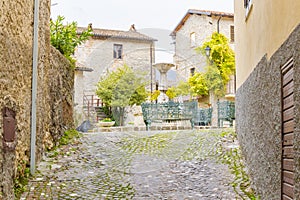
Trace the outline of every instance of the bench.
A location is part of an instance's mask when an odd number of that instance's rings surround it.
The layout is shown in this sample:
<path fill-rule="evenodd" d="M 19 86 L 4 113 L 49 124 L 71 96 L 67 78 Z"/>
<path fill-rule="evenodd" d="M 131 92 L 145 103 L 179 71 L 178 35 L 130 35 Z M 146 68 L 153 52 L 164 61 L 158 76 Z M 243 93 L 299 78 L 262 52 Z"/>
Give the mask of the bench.
<path fill-rule="evenodd" d="M 172 122 L 189 121 L 193 130 L 194 126 L 194 118 L 195 112 L 197 108 L 197 102 L 194 101 L 190 102 L 184 102 L 182 103 L 170 101 L 169 102 L 159 103 L 144 103 L 140 106 L 142 107 L 144 121 L 146 125 L 147 130 L 149 130 L 153 122 L 157 122 L 161 123 L 164 122 L 168 123 Z"/>

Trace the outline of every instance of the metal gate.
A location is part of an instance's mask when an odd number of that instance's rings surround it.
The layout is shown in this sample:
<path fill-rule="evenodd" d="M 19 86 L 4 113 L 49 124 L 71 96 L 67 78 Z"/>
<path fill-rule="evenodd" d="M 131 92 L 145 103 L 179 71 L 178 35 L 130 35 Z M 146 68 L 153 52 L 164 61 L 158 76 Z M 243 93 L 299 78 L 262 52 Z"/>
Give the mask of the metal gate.
<path fill-rule="evenodd" d="M 294 132 L 295 126 L 294 115 L 294 74 L 293 59 L 291 59 L 281 68 L 282 78 L 282 195 L 281 200 L 290 200 L 294 199 Z"/>

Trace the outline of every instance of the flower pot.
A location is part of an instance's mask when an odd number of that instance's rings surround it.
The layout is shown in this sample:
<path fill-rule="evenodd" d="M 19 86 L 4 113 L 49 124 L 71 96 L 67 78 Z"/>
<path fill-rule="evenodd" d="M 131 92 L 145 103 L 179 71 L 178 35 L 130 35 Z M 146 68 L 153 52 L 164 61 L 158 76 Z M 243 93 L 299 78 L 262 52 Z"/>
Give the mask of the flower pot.
<path fill-rule="evenodd" d="M 107 122 L 99 121 L 98 124 L 100 127 L 110 127 L 114 125 L 115 123 L 115 121 Z"/>

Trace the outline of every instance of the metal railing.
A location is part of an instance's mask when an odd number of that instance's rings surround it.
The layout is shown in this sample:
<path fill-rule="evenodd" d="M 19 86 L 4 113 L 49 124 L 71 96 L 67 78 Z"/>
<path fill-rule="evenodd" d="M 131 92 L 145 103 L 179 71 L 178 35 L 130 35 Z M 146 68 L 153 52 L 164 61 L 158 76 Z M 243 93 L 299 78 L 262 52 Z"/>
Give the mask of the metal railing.
<path fill-rule="evenodd" d="M 186 120 L 190 120 L 192 128 L 194 128 L 194 125 L 195 111 L 197 108 L 197 102 L 194 101 L 190 102 L 186 102 L 182 103 L 169 101 L 170 102 L 162 103 L 144 103 L 141 105 L 142 107 L 144 121 L 147 127 L 148 131 L 150 127 L 152 122 L 159 122 L 157 121 L 166 122 L 177 121 Z"/>
<path fill-rule="evenodd" d="M 84 93 L 83 98 L 83 111 L 85 118 L 89 120 L 91 122 L 97 122 L 98 120 L 98 116 L 96 110 L 97 107 L 103 107 L 103 104 L 101 100 L 97 96 L 92 94 L 88 94 Z"/>
<path fill-rule="evenodd" d="M 217 103 L 218 107 L 218 127 L 221 127 L 224 121 L 226 121 L 230 122 L 230 126 L 233 126 L 233 122 L 235 118 L 235 103 L 230 101 L 220 101 Z"/>

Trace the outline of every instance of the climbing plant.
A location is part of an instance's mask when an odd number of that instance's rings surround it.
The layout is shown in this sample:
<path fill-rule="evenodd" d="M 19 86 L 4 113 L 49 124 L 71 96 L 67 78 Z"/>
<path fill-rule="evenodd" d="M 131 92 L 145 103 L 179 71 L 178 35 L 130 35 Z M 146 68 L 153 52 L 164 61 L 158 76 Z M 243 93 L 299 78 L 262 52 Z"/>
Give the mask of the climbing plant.
<path fill-rule="evenodd" d="M 65 17 L 61 16 L 58 16 L 56 20 L 54 22 L 51 18 L 50 23 L 51 45 L 52 45 L 62 53 L 71 63 L 73 65 L 75 64 L 75 60 L 71 57 L 74 53 L 77 46 L 81 44 L 85 41 L 88 40 L 89 36 L 91 36 L 91 31 L 93 31 L 89 28 L 85 31 L 78 35 L 77 32 L 77 23 L 75 22 L 69 23 L 65 25 L 63 23 Z"/>
<path fill-rule="evenodd" d="M 191 88 L 190 84 L 186 81 L 187 82 L 183 81 L 180 81 L 178 85 L 176 87 L 176 93 L 178 96 L 183 95 L 181 96 L 189 95 L 191 92 Z"/>
<path fill-rule="evenodd" d="M 209 91 L 207 83 L 207 79 L 206 81 L 205 76 L 203 73 L 198 72 L 193 75 L 193 76 L 189 78 L 188 82 L 190 86 L 190 90 L 191 90 L 193 96 L 204 96 L 208 95 L 208 91 Z"/>
<path fill-rule="evenodd" d="M 203 85 L 203 90 L 207 90 L 204 85 L 206 85 L 208 91 L 212 91 L 215 95 L 220 96 L 224 95 L 226 87 L 226 85 L 230 79 L 230 76 L 235 73 L 235 58 L 234 51 L 230 48 L 228 40 L 224 35 L 216 32 L 211 35 L 210 41 L 204 42 L 202 46 L 196 48 L 196 52 L 206 55 L 205 49 L 208 47 L 210 48 L 210 53 L 208 59 L 208 64 L 203 75 L 203 81 L 199 82 Z"/>

